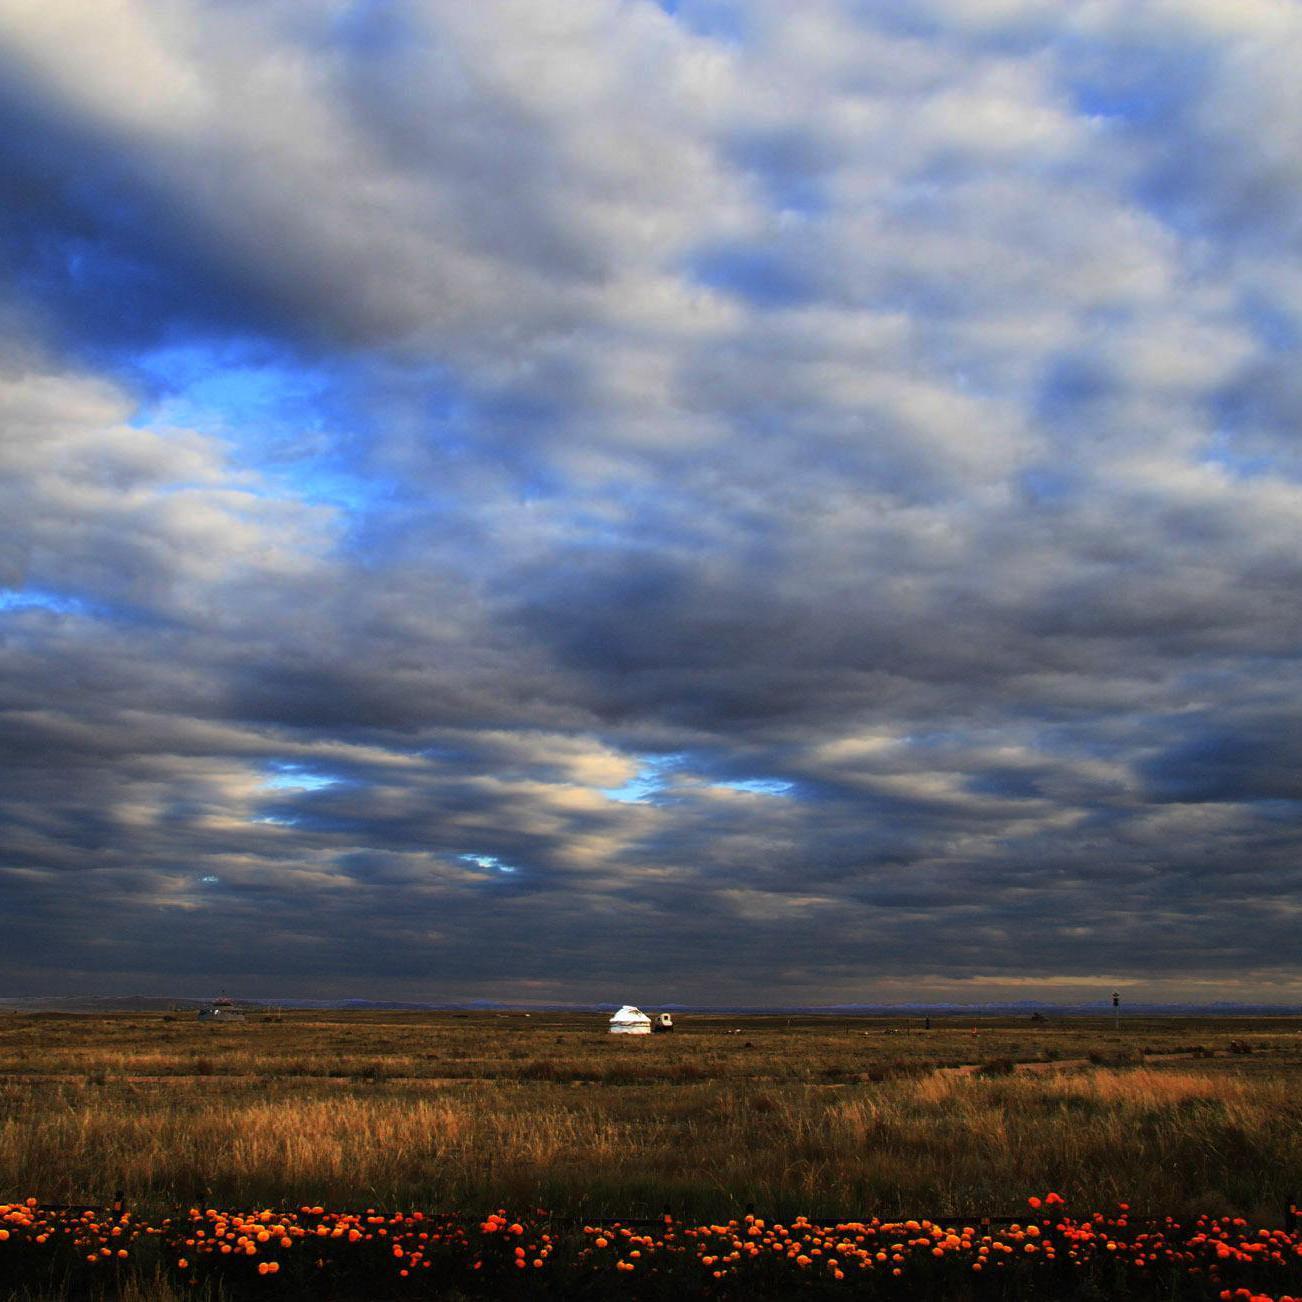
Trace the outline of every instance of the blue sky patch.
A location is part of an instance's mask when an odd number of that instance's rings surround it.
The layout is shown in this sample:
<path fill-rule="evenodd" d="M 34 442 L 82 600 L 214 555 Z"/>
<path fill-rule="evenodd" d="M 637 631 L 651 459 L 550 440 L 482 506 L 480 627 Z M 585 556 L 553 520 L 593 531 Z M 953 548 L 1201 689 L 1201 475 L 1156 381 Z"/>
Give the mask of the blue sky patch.
<path fill-rule="evenodd" d="M 693 258 L 690 265 L 691 275 L 701 284 L 744 300 L 758 308 L 781 309 L 801 306 L 813 300 L 817 293 L 805 276 L 778 254 L 763 249 L 737 247 L 708 250 Z"/>
<path fill-rule="evenodd" d="M 59 614 L 87 614 L 91 608 L 81 599 L 67 594 L 39 588 L 7 588 L 0 588 L 0 613 L 39 610 Z"/>
<path fill-rule="evenodd" d="M 508 875 L 514 875 L 518 872 L 517 868 L 506 863 L 498 857 L 493 855 L 476 853 L 465 853 L 458 856 L 460 860 L 487 871 Z"/>
<path fill-rule="evenodd" d="M 266 788 L 276 790 L 317 791 L 338 784 L 340 779 L 295 763 L 273 763 L 262 785 Z"/>
<path fill-rule="evenodd" d="M 734 779 L 733 780 L 715 779 L 713 785 L 754 794 L 776 797 L 790 797 L 794 791 L 794 784 L 785 780 L 770 778 Z"/>

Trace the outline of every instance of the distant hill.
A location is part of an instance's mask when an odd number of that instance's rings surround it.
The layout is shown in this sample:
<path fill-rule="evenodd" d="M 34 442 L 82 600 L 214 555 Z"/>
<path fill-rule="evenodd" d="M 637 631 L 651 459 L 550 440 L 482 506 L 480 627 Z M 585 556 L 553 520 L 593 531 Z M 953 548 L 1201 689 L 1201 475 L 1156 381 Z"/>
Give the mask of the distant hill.
<path fill-rule="evenodd" d="M 831 1016 L 934 1017 L 1029 1016 L 1035 1012 L 1047 1017 L 1103 1016 L 1112 1014 L 1111 1002 L 1106 1000 L 1069 1004 L 1032 1000 L 974 1003 L 923 1003 L 808 1005 L 697 1005 L 648 1002 L 647 1008 L 684 1014 L 748 1016 Z M 622 1005 L 618 1002 L 587 1004 L 544 1003 L 514 1004 L 491 1000 L 429 1002 L 352 999 L 316 999 L 255 997 L 234 1000 L 242 1007 L 304 1010 L 513 1012 L 517 1011 L 609 1014 Z M 94 995 L 70 996 L 0 997 L 0 1010 L 91 1014 L 99 1012 L 152 1012 L 206 1006 L 213 996 Z M 1122 1003 L 1121 1016 L 1302 1016 L 1302 1006 L 1223 1002 L 1201 1003 Z"/>

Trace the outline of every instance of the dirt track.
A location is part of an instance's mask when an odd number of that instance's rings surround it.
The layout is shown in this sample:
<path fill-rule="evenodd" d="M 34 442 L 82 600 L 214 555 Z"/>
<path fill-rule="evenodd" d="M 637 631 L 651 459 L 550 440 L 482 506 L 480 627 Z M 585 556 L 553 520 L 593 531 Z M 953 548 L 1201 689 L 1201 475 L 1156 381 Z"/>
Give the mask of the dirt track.
<path fill-rule="evenodd" d="M 1031 1074 L 1042 1074 L 1066 1068 L 1086 1067 L 1094 1065 L 1106 1066 L 1110 1064 L 1093 1064 L 1089 1058 L 1062 1058 L 1054 1060 L 1038 1060 L 1013 1063 L 1014 1073 Z M 1164 1054 L 1145 1054 L 1139 1062 L 1123 1064 L 1129 1066 L 1143 1066 L 1154 1062 L 1177 1061 L 1204 1061 L 1196 1055 L 1187 1053 L 1168 1053 Z M 979 1072 L 984 1064 L 971 1063 L 952 1067 L 938 1068 L 939 1071 L 957 1075 L 973 1075 Z"/>

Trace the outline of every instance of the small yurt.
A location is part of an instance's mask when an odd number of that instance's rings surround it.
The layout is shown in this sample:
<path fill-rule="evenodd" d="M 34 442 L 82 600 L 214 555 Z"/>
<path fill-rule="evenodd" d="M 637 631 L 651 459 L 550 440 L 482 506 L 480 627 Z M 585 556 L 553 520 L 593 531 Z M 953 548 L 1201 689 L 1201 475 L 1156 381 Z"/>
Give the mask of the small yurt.
<path fill-rule="evenodd" d="M 611 1033 L 649 1035 L 652 1029 L 651 1018 L 634 1006 L 624 1005 L 610 1018 L 609 1029 Z"/>

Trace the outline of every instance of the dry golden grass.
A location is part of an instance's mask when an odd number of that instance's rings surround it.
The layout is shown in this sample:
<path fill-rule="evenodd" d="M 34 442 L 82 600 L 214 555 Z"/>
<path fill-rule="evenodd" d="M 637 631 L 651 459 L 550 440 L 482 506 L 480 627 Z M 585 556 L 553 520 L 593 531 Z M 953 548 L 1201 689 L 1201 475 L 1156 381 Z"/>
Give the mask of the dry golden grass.
<path fill-rule="evenodd" d="M 600 1016 L 376 1013 L 292 1014 L 221 1026 L 179 1015 L 68 1016 L 0 1016 L 0 1075 L 43 1074 L 312 1076 L 341 1079 L 360 1075 L 471 1080 L 586 1080 L 612 1084 L 705 1079 L 847 1082 L 886 1066 L 957 1064 L 1003 1058 L 1020 1061 L 1133 1054 L 1143 1047 L 1161 1053 L 1198 1046 L 1224 1057 L 1232 1041 L 1250 1039 L 1261 1058 L 1302 1056 L 1299 1022 L 1281 1019 L 1128 1022 L 1117 1032 L 1108 1021 L 1068 1020 L 1053 1024 L 984 1020 L 975 1024 L 949 1018 L 925 1032 L 920 1020 L 801 1018 L 690 1018 L 671 1036 L 641 1040 L 607 1036 Z"/>
<path fill-rule="evenodd" d="M 155 1018 L 5 1019 L 0 1032 L 0 1198 L 33 1192 L 48 1201 L 99 1201 L 119 1187 L 144 1205 L 211 1202 L 483 1209 L 502 1204 L 599 1215 L 674 1210 L 707 1218 L 752 1203 L 775 1212 L 918 1214 L 1017 1210 L 1027 1192 L 1053 1187 L 1094 1206 L 1121 1199 L 1153 1211 L 1219 1210 L 1274 1218 L 1302 1164 L 1302 1040 L 1293 1024 L 1150 1024 L 1116 1033 L 1103 1024 L 1029 1028 L 1024 1024 L 940 1027 L 929 1034 L 865 1021 L 699 1020 L 671 1036 L 630 1042 L 605 1035 L 597 1018 L 411 1018 L 309 1016 L 217 1028 Z M 1001 1076 L 963 1075 L 952 1067 L 993 1056 L 1039 1061 L 1056 1054 L 1063 1064 Z M 1148 1066 L 1112 1070 L 1082 1061 L 1138 1046 L 1159 1050 Z M 1211 1061 L 1164 1056 L 1197 1045 L 1220 1052 Z M 1252 1055 L 1228 1055 L 1227 1044 L 1247 1036 Z"/>

